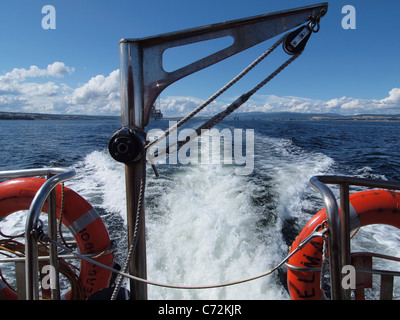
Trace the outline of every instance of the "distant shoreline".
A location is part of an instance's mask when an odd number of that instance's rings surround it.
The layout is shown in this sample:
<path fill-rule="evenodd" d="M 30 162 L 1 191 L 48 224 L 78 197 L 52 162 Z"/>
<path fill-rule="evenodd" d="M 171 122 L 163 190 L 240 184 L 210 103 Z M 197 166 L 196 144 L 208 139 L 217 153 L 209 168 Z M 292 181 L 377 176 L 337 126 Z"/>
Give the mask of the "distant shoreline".
<path fill-rule="evenodd" d="M 20 113 L 4 112 L 0 112 L 0 120 L 101 120 L 120 119 L 120 116 L 102 116 L 80 115 L 73 115 L 51 114 L 29 113 Z"/>
<path fill-rule="evenodd" d="M 320 121 L 400 121 L 400 116 L 376 116 L 362 115 L 360 116 L 345 116 L 338 118 L 333 118 L 318 117 L 314 117 L 309 120 Z"/>
<path fill-rule="evenodd" d="M 247 112 L 245 113 L 237 113 L 233 116 L 231 115 L 226 118 L 226 120 L 232 120 L 236 121 L 245 120 L 249 121 L 253 120 L 276 121 L 400 121 L 400 115 L 379 115 L 367 114 L 348 116 L 344 116 L 336 114 L 314 114 L 283 112 L 268 113 L 260 112 Z M 120 116 L 105 116 L 83 115 L 46 114 L 34 113 L 24 113 L 0 112 L 0 120 L 116 120 L 120 119 Z M 179 121 L 183 117 L 166 117 L 156 121 Z M 192 120 L 207 120 L 211 117 L 197 117 Z"/>

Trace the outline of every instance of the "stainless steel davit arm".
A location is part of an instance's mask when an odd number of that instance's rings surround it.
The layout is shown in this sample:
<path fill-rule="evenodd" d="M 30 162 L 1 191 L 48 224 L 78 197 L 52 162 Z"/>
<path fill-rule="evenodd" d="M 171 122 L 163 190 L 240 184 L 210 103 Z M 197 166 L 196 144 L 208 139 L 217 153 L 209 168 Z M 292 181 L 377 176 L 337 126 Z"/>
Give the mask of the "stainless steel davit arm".
<path fill-rule="evenodd" d="M 124 39 L 120 41 L 121 110 L 121 115 L 123 130 L 114 136 L 110 142 L 110 151 L 113 158 L 126 164 L 127 219 L 128 227 L 128 240 L 130 246 L 133 239 L 133 233 L 140 187 L 140 182 L 143 177 L 145 162 L 145 155 L 140 156 L 143 146 L 139 136 L 145 137 L 144 128 L 149 123 L 150 111 L 152 106 L 161 92 L 172 83 L 187 76 L 293 28 L 310 20 L 310 17 L 322 16 L 327 10 L 327 3 L 310 6 L 221 23 L 201 27 L 142 39 Z M 229 46 L 172 72 L 165 71 L 163 67 L 163 54 L 166 49 L 228 36 L 233 38 L 233 43 Z M 130 265 L 130 273 L 141 278 L 146 278 L 145 218 L 143 208 L 141 214 L 141 229 L 138 236 L 135 254 Z M 130 285 L 135 299 L 147 299 L 147 294 L 146 284 L 133 281 Z M 136 159 L 130 162 L 128 158 Z"/>
<path fill-rule="evenodd" d="M 140 39 L 122 39 L 120 42 L 122 118 L 124 125 L 128 125 L 140 120 L 145 127 L 148 123 L 151 107 L 161 92 L 172 83 L 191 74 L 214 64 L 235 54 L 245 50 L 257 44 L 274 37 L 307 21 L 312 17 L 318 16 L 323 9 L 327 13 L 327 3 L 284 11 L 205 26 L 178 32 Z M 163 67 L 163 53 L 170 48 L 218 38 L 231 36 L 234 40 L 232 45 L 208 56 L 172 72 L 166 72 Z M 133 114 L 133 105 L 137 106 L 140 102 L 143 107 L 143 115 Z"/>

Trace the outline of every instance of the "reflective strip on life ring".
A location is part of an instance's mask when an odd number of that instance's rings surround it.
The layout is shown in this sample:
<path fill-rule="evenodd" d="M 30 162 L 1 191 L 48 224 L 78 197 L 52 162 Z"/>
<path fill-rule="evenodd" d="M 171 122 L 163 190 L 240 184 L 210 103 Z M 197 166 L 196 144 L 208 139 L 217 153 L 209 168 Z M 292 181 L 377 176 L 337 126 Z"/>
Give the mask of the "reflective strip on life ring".
<path fill-rule="evenodd" d="M 16 292 L 5 283 L 1 280 L 0 281 L 0 300 L 17 300 L 17 296 Z"/>
<path fill-rule="evenodd" d="M 400 228 L 400 193 L 386 190 L 372 190 L 357 193 L 350 195 L 350 229 L 354 230 L 360 227 L 372 224 L 385 224 Z M 290 296 L 292 300 L 318 300 L 322 298 L 323 292 L 320 288 L 320 272 L 308 272 L 300 271 L 288 268 L 287 273 L 287 283 Z M 319 268 L 322 264 L 322 256 L 323 238 L 314 238 L 313 240 L 296 253 L 289 259 L 288 264 L 297 267 L 308 267 Z M 300 243 L 308 237 L 314 230 L 319 225 L 326 219 L 326 212 L 323 208 L 309 221 L 292 244 L 290 252 L 296 249 Z"/>
<path fill-rule="evenodd" d="M 92 206 L 84 199 L 80 195 L 68 188 L 64 188 L 64 211 L 62 221 L 65 226 L 70 230 L 73 235 L 81 254 L 86 254 L 99 253 L 111 247 L 111 243 L 108 232 L 101 218 Z M 15 212 L 23 210 L 28 210 L 33 198 L 38 190 L 46 180 L 37 178 L 23 178 L 6 181 L 0 184 L 0 220 L 5 217 Z M 86 297 L 101 289 L 108 287 L 111 279 L 111 271 L 105 269 L 84 260 L 81 261 L 79 280 L 82 285 Z M 113 253 L 109 253 L 96 258 L 95 260 L 107 266 L 113 267 Z M 56 205 L 57 217 L 59 220 L 61 209 L 61 198 L 62 194 L 61 185 L 56 186 Z M 47 213 L 47 201 L 43 207 L 43 211 Z"/>

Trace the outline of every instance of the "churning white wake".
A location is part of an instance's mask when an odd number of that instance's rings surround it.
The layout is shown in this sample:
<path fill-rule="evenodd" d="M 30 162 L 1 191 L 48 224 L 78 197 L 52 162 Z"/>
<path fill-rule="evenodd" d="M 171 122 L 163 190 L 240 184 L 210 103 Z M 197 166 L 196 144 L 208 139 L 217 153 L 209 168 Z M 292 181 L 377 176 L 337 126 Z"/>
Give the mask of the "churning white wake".
<path fill-rule="evenodd" d="M 151 216 L 148 220 L 149 248 L 149 272 L 153 270 L 158 281 L 186 285 L 205 285 L 222 283 L 237 280 L 262 273 L 273 267 L 279 244 L 267 247 L 260 238 L 257 223 L 261 219 L 259 210 L 251 205 L 251 196 L 254 186 L 241 177 L 232 175 L 231 168 L 200 166 L 202 167 L 185 168 L 168 182 L 170 189 L 168 193 L 161 194 L 157 206 L 165 212 Z M 221 289 L 201 290 L 177 290 L 150 288 L 151 296 L 158 299 L 269 299 L 285 298 L 285 294 L 280 285 L 278 285 L 276 276 L 269 277 L 249 283 Z"/>
<path fill-rule="evenodd" d="M 282 238 L 282 220 L 298 215 L 307 202 L 304 198 L 304 191 L 311 176 L 327 169 L 333 160 L 321 154 L 313 155 L 294 149 L 289 141 L 256 137 L 256 148 L 263 148 L 262 155 L 256 153 L 254 174 L 249 176 L 239 176 L 235 174 L 235 166 L 218 164 L 202 165 L 160 166 L 160 178 L 156 179 L 149 169 L 147 173 L 146 201 L 147 263 L 148 279 L 157 282 L 178 285 L 211 285 L 238 280 L 263 273 L 277 265 L 287 253 L 288 249 Z M 117 215 L 119 219 L 125 220 L 125 187 L 123 166 L 111 159 L 107 152 L 94 151 L 86 156 L 85 160 L 77 165 L 77 177 L 70 186 L 93 204 L 104 208 L 107 223 L 114 223 L 107 216 Z M 287 293 L 277 274 L 277 273 L 251 282 L 224 288 L 200 290 L 171 289 L 149 286 L 149 299 L 288 299 Z M 272 212 L 265 199 L 269 199 L 274 203 Z M 122 241 L 119 246 L 126 246 Z M 124 247 L 121 252 L 127 253 Z"/>
<path fill-rule="evenodd" d="M 289 140 L 255 135 L 255 164 L 253 174 L 246 176 L 235 175 L 235 165 L 212 164 L 178 165 L 159 165 L 160 178 L 156 179 L 151 170 L 147 170 L 146 200 L 147 263 L 149 280 L 176 285 L 210 285 L 238 280 L 263 273 L 277 265 L 287 255 L 288 247 L 284 239 L 283 228 L 284 222 L 296 219 L 300 229 L 323 205 L 315 191 L 307 184 L 312 176 L 327 173 L 333 174 L 334 160 L 321 153 L 308 151 L 298 147 Z M 124 166 L 111 158 L 107 150 L 92 152 L 75 165 L 76 177 L 65 185 L 77 192 L 100 210 L 112 238 L 116 240 L 119 246 L 117 258 L 121 265 L 126 255 L 125 179 Z M 149 286 L 149 299 L 289 299 L 278 273 L 274 274 L 248 283 L 223 288 L 202 290 L 187 290 L 171 289 Z M 382 247 L 390 248 L 384 253 L 396 256 L 395 249 L 400 241 L 400 235 L 389 227 L 385 226 L 381 228 L 363 228 L 352 243 L 355 250 Z M 12 235 L 24 230 L 24 215 L 15 214 L 2 221 L 1 230 Z M 370 168 L 364 167 L 353 173 L 360 176 L 371 175 Z M 388 240 L 388 233 L 393 236 Z"/>

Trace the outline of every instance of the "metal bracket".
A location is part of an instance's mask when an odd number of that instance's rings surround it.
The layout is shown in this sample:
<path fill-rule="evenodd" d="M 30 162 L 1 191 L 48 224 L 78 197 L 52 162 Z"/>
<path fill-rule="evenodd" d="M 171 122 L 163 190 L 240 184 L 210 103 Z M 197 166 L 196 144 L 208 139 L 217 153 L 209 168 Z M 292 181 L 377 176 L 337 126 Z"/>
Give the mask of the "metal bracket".
<path fill-rule="evenodd" d="M 327 3 L 310 6 L 226 22 L 196 28 L 142 39 L 124 39 L 120 40 L 121 74 L 121 87 L 122 117 L 123 125 L 134 125 L 142 128 L 148 124 L 151 107 L 161 92 L 172 83 L 191 74 L 214 64 L 220 61 L 293 28 L 320 14 L 321 10 L 327 11 Z M 221 38 L 231 36 L 234 40 L 232 45 L 172 72 L 166 72 L 163 67 L 163 53 L 170 48 L 213 39 Z M 139 113 L 133 110 L 133 106 L 140 107 L 144 110 Z"/>

